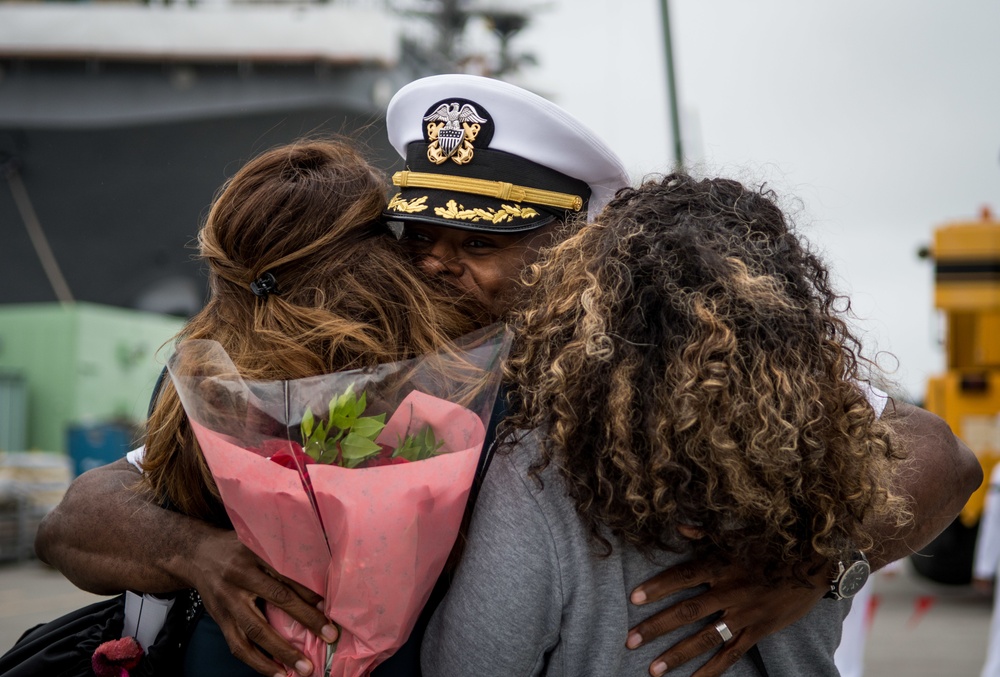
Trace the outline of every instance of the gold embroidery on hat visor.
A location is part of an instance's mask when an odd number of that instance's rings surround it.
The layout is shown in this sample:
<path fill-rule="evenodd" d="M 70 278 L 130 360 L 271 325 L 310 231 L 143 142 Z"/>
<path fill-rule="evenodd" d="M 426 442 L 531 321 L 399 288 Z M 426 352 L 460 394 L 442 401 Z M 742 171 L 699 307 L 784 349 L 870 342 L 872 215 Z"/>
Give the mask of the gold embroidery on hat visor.
<path fill-rule="evenodd" d="M 395 211 L 401 211 L 407 213 L 418 213 L 427 209 L 428 207 L 425 203 L 428 197 L 424 196 L 410 200 L 403 199 L 400 194 L 396 194 L 389 202 L 387 209 Z"/>
<path fill-rule="evenodd" d="M 485 220 L 496 224 L 512 221 L 516 218 L 525 219 L 538 216 L 538 212 L 531 208 L 518 205 L 502 204 L 500 210 L 477 208 L 467 209 L 453 200 L 449 200 L 445 207 L 435 207 L 434 212 L 437 216 L 447 219 L 479 222 Z M 403 199 L 399 193 L 388 202 L 387 210 L 409 213 L 418 213 L 427 209 L 428 205 L 424 204 L 428 198 L 423 196 L 409 200 Z"/>
<path fill-rule="evenodd" d="M 520 186 L 505 182 L 408 171 L 403 171 L 393 174 L 393 185 L 403 188 L 408 187 L 442 190 L 448 190 L 491 197 L 516 202 L 526 202 L 575 211 L 581 211 L 584 202 L 581 196 Z"/>
<path fill-rule="evenodd" d="M 483 220 L 498 224 L 518 218 L 528 218 L 539 215 L 533 208 L 503 204 L 500 210 L 476 208 L 466 209 L 464 205 L 460 205 L 454 200 L 449 200 L 445 208 L 438 207 L 434 210 L 436 215 L 446 219 L 464 220 L 468 221 L 479 222 Z"/>

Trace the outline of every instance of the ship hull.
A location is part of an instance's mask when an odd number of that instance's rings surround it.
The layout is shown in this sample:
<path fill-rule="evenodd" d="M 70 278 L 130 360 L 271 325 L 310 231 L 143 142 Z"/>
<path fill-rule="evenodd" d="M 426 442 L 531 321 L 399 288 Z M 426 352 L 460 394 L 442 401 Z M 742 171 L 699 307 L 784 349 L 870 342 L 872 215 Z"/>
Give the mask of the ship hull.
<path fill-rule="evenodd" d="M 217 189 L 246 161 L 262 150 L 303 137 L 342 135 L 359 141 L 376 165 L 388 171 L 398 168 L 398 158 L 387 142 L 383 110 L 390 95 L 406 78 L 397 67 L 379 63 L 233 59 L 226 61 L 142 58 L 17 57 L 0 55 L 0 166 L 6 170 L 0 179 L 0 303 L 35 303 L 61 300 L 50 265 L 46 271 L 44 246 L 29 236 L 41 231 L 73 299 L 185 316 L 197 311 L 206 296 L 206 275 L 193 257 L 195 236 Z M 15 198 L 10 181 L 21 181 L 29 204 Z"/>
<path fill-rule="evenodd" d="M 248 159 L 267 148 L 305 136 L 343 134 L 366 146 L 370 158 L 388 171 L 396 155 L 386 142 L 384 120 L 380 115 L 327 107 L 154 123 L 101 128 L 67 129 L 0 128 L 0 142 L 15 147 L 19 174 L 44 233 L 74 299 L 183 315 L 193 312 L 192 292 L 199 306 L 205 292 L 205 276 L 199 263 L 193 259 L 195 236 L 217 189 Z M 42 302 L 58 300 L 8 185 L 0 186 L 0 219 L 4 233 L 0 247 L 0 303 Z"/>

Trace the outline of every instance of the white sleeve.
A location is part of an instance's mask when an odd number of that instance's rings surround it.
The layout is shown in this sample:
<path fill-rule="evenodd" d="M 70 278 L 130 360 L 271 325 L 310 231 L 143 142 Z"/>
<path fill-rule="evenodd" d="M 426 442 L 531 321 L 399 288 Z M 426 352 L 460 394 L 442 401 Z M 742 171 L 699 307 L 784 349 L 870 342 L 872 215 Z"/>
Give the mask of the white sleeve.
<path fill-rule="evenodd" d="M 889 398 L 887 393 L 875 387 L 868 383 L 863 382 L 858 384 L 858 386 L 866 397 L 870 405 L 876 414 L 876 416 L 880 418 L 884 410 Z"/>
<path fill-rule="evenodd" d="M 973 569 L 973 575 L 977 578 L 990 579 L 996 575 L 1000 558 L 1000 494 L 1000 465 L 995 465 L 991 474 L 987 491 L 976 544 Z"/>
<path fill-rule="evenodd" d="M 140 447 L 128 452 L 125 457 L 128 462 L 141 472 L 143 471 L 142 467 L 142 463 L 144 456 L 145 449 L 144 446 L 140 446 Z"/>

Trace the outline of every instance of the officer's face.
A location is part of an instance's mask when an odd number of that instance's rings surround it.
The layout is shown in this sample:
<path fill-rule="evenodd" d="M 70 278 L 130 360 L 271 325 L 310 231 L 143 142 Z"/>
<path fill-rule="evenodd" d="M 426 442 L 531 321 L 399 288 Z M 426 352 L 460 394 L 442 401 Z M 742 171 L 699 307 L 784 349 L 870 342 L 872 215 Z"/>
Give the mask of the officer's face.
<path fill-rule="evenodd" d="M 474 232 L 421 223 L 406 223 L 403 241 L 417 257 L 417 262 L 427 273 L 444 278 L 473 295 L 499 318 L 507 309 L 506 299 L 524 267 L 535 260 L 539 248 L 547 244 L 551 238 L 552 225 L 527 233 L 510 235 Z"/>

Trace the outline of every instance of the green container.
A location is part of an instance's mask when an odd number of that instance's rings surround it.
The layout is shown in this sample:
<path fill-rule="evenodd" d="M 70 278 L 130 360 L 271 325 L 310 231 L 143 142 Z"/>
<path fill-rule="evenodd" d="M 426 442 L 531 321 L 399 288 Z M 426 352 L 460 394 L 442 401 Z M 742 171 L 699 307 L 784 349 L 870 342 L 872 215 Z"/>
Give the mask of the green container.
<path fill-rule="evenodd" d="M 27 421 L 27 391 L 26 382 L 22 374 L 18 372 L 0 372 L 0 452 L 9 451 L 18 451 L 26 449 L 27 439 L 26 431 Z"/>
<path fill-rule="evenodd" d="M 42 304 L 0 305 L 0 370 L 21 373 L 27 385 L 27 448 L 67 453 L 67 426 L 113 421 L 135 424 L 144 421 L 151 390 L 169 352 L 168 342 L 183 326 L 184 321 L 175 317 L 86 303 Z"/>

